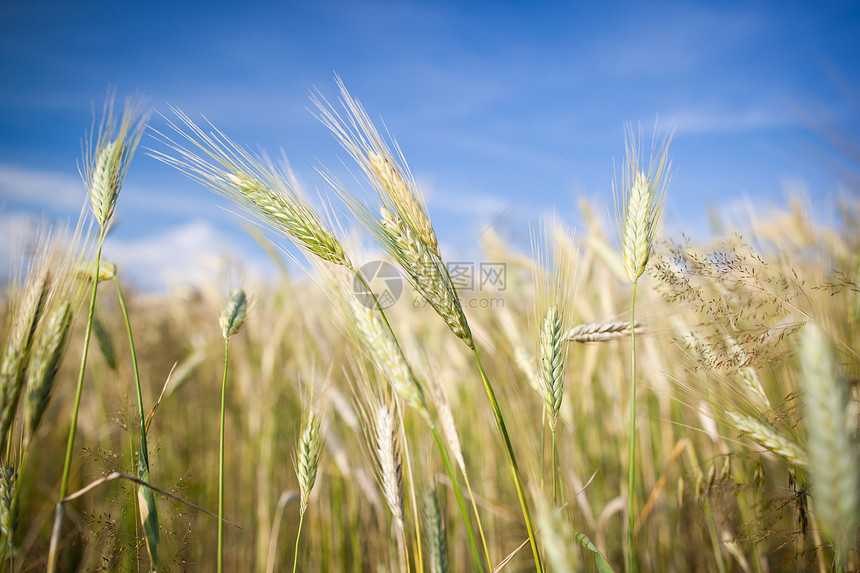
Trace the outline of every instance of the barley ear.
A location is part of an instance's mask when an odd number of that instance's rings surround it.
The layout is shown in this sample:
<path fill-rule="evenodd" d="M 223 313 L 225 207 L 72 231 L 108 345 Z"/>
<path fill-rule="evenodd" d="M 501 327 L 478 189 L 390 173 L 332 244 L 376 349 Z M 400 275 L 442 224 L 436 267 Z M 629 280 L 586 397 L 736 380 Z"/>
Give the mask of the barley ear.
<path fill-rule="evenodd" d="M 647 172 L 643 171 L 642 162 L 642 141 L 634 136 L 632 128 L 628 127 L 625 160 L 623 170 L 623 211 L 621 231 L 622 258 L 630 280 L 635 283 L 645 270 L 650 256 L 654 235 L 661 211 L 664 193 L 670 177 L 669 173 L 671 166 L 668 156 L 668 148 L 671 136 L 667 137 L 661 144 L 653 143 Z"/>
<path fill-rule="evenodd" d="M 430 417 L 423 389 L 417 380 L 402 351 L 388 328 L 383 325 L 375 310 L 366 306 L 354 296 L 350 298 L 349 303 L 356 327 L 360 336 L 373 355 L 378 365 L 395 391 L 407 404 L 416 409 L 425 420 L 429 421 Z"/>
<path fill-rule="evenodd" d="M 316 412 L 312 411 L 308 414 L 307 422 L 300 438 L 295 466 L 301 494 L 301 515 L 305 514 L 309 500 L 316 478 L 321 458 L 322 449 L 321 434 L 321 418 Z"/>
<path fill-rule="evenodd" d="M 71 302 L 63 302 L 48 318 L 47 325 L 37 341 L 30 359 L 27 372 L 27 392 L 24 407 L 24 418 L 25 444 L 30 444 L 49 402 L 61 359 L 69 333 L 73 315 Z"/>
<path fill-rule="evenodd" d="M 446 530 L 443 517 L 441 513 L 438 498 L 436 492 L 433 488 L 428 488 L 426 492 L 424 502 L 431 569 L 432 573 L 447 573 L 448 569 L 448 552 L 446 534 Z"/>
<path fill-rule="evenodd" d="M 19 303 L 14 311 L 14 316 L 6 347 L 0 363 L 0 452 L 4 452 L 7 444 L 7 436 L 15 419 L 25 380 L 27 362 L 35 334 L 37 325 L 45 309 L 50 284 L 50 280 L 46 266 L 37 261 L 34 265 L 26 282 Z"/>
<path fill-rule="evenodd" d="M 400 444 L 400 429 L 391 408 L 386 405 L 380 405 L 377 409 L 374 424 L 376 432 L 376 450 L 380 480 L 384 496 L 399 531 L 403 530 L 404 524 L 403 520 L 405 515 L 402 464 Z"/>
<path fill-rule="evenodd" d="M 824 332 L 816 324 L 807 324 L 802 333 L 801 363 L 803 374 L 805 426 L 808 435 L 809 469 L 816 514 L 823 529 L 835 541 L 842 560 L 852 544 L 860 509 L 860 460 L 858 456 L 858 445 L 852 437 L 852 421 L 857 417 L 857 404 L 850 400 L 848 381 L 837 361 L 837 357 Z"/>
<path fill-rule="evenodd" d="M 563 343 L 562 319 L 556 306 L 551 306 L 545 315 L 540 336 L 540 376 L 542 392 L 551 430 L 555 433 L 563 395 L 564 371 L 564 354 L 566 350 Z"/>
<path fill-rule="evenodd" d="M 91 138 L 86 147 L 85 153 L 86 161 L 83 173 L 93 213 L 102 230 L 105 230 L 113 215 L 117 199 L 125 178 L 127 170 L 148 121 L 149 113 L 145 111 L 144 101 L 139 98 L 129 98 L 126 102 L 122 117 L 118 126 L 114 114 L 114 105 L 113 96 L 109 96 L 104 108 L 103 117 L 97 134 L 91 132 Z"/>
<path fill-rule="evenodd" d="M 591 342 L 600 342 L 607 341 L 629 337 L 631 333 L 640 334 L 645 331 L 645 324 L 637 322 L 632 329 L 629 322 L 611 322 L 609 323 L 594 323 L 577 325 L 566 332 L 564 339 L 570 342 L 584 343 Z"/>
<path fill-rule="evenodd" d="M 230 337 L 239 332 L 244 325 L 247 317 L 247 298 L 245 292 L 241 289 L 237 289 L 232 295 L 225 308 L 220 316 L 219 321 L 224 339 L 228 341 Z"/>
<path fill-rule="evenodd" d="M 765 449 L 781 457 L 789 463 L 803 467 L 807 467 L 807 455 L 803 448 L 774 428 L 752 417 L 734 412 L 729 412 L 728 417 L 735 429 L 749 437 Z"/>
<path fill-rule="evenodd" d="M 17 472 L 14 468 L 0 464 L 0 531 L 6 539 L 9 546 L 13 544 L 13 539 L 17 526 L 18 510 L 17 512 L 18 505 L 16 501 L 17 493 Z"/>

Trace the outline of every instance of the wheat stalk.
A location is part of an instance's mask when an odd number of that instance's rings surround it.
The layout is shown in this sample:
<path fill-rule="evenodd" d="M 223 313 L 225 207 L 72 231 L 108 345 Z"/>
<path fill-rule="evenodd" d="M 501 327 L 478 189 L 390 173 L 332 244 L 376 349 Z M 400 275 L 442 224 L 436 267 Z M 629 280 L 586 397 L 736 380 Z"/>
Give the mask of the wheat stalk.
<path fill-rule="evenodd" d="M 218 534 L 217 565 L 218 573 L 223 571 L 224 479 L 225 471 L 225 430 L 226 408 L 226 391 L 229 360 L 229 339 L 242 328 L 246 321 L 247 315 L 247 297 L 242 289 L 236 289 L 219 316 L 219 320 L 224 340 L 224 365 L 221 390 L 219 458 L 218 515 L 219 513 Z"/>
<path fill-rule="evenodd" d="M 323 174 L 356 212 L 384 249 L 403 270 L 406 278 L 443 319 L 455 335 L 462 339 L 470 348 L 474 347 L 470 329 L 454 286 L 439 252 L 437 239 L 418 188 L 405 166 L 405 161 L 398 148 L 399 164 L 360 104 L 350 96 L 342 82 L 338 79 L 342 103 L 347 114 L 343 119 L 322 97 L 312 96 L 319 112 L 318 117 L 332 132 L 341 145 L 347 150 L 374 186 L 381 203 L 377 208 L 381 219 L 377 218 L 375 212 L 357 200 L 330 176 Z"/>
<path fill-rule="evenodd" d="M 321 430 L 321 417 L 312 409 L 308 415 L 306 423 L 298 444 L 295 465 L 295 469 L 299 485 L 301 498 L 300 507 L 300 515 L 296 538 L 293 571 L 295 573 L 297 564 L 300 535 L 311 492 L 315 483 L 322 453 Z"/>
<path fill-rule="evenodd" d="M 658 145 L 656 141 L 656 128 L 647 174 L 642 170 L 642 139 L 634 136 L 632 127 L 628 127 L 625 159 L 622 178 L 623 200 L 623 215 L 620 219 L 620 239 L 623 263 L 632 284 L 630 310 L 630 324 L 635 325 L 635 304 L 638 280 L 644 273 L 650 256 L 655 232 L 669 178 L 670 164 L 668 157 L 668 149 L 671 135 Z M 634 509 L 636 460 L 635 456 L 636 438 L 636 369 L 635 329 L 631 334 L 631 360 L 629 426 L 627 498 L 627 551 L 626 568 L 628 573 L 632 573 L 635 565 L 634 529 L 635 525 Z"/>

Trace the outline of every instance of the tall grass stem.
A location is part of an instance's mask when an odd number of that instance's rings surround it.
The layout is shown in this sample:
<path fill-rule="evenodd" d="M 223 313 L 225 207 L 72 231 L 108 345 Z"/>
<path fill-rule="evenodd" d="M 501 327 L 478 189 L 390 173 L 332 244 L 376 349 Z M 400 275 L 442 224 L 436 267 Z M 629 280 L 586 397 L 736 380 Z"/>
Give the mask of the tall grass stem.
<path fill-rule="evenodd" d="M 501 412 L 500 408 L 491 384 L 483 367 L 476 347 L 472 346 L 472 351 L 484 385 L 495 419 L 499 433 L 503 439 L 510 468 L 514 478 L 518 496 L 533 555 L 535 566 L 537 573 L 542 573 L 543 569 L 531 517 L 514 451 Z"/>
<path fill-rule="evenodd" d="M 81 362 L 76 387 L 75 399 L 66 450 L 63 473 L 60 486 L 59 499 L 56 509 L 49 549 L 47 569 L 48 573 L 52 573 L 56 571 L 57 556 L 60 534 L 64 513 L 64 505 L 62 501 L 66 496 L 68 492 L 72 455 L 82 394 L 83 382 L 88 355 L 88 349 L 95 313 L 95 306 L 99 280 L 99 269 L 103 242 L 107 229 L 102 225 L 98 238 L 91 295 L 87 323 L 85 329 Z"/>

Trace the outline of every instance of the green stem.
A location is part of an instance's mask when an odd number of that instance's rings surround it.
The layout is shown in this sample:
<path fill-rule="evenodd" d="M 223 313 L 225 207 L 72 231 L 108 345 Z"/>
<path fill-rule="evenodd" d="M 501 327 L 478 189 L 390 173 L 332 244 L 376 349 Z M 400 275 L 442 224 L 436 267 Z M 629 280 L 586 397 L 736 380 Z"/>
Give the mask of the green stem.
<path fill-rule="evenodd" d="M 628 481 L 627 536 L 627 572 L 632 573 L 634 569 L 634 505 L 635 463 L 636 419 L 636 365 L 635 342 L 635 328 L 632 327 L 635 323 L 635 303 L 637 282 L 634 280 L 631 301 L 631 368 L 630 389 L 630 409 L 628 463 Z"/>
<path fill-rule="evenodd" d="M 498 403 L 491 385 L 481 362 L 477 350 L 473 345 L 472 350 L 486 390 L 496 422 L 498 430 L 503 439 L 509 463 L 513 476 L 532 550 L 537 573 L 542 573 L 543 571 L 530 514 L 513 448 Z"/>
<path fill-rule="evenodd" d="M 479 564 L 483 570 L 480 554 L 477 547 L 477 544 L 462 494 L 461 490 L 455 479 L 454 472 L 447 450 L 435 425 L 430 422 L 430 429 L 438 448 L 444 464 L 447 473 L 452 483 L 452 487 L 465 524 L 470 541 L 470 547 L 475 564 Z M 479 527 L 485 554 L 490 571 L 493 569 L 480 521 L 478 518 Z M 477 508 L 470 488 L 469 488 L 474 514 L 478 516 Z"/>
<path fill-rule="evenodd" d="M 118 278 L 114 274 L 113 279 L 115 284 L 118 298 L 125 324 L 129 343 L 135 385 L 138 402 L 141 428 L 141 452 L 147 471 L 149 468 L 148 449 L 147 445 L 145 417 L 139 371 L 136 353 L 129 316 Z"/>
<path fill-rule="evenodd" d="M 218 527 L 217 560 L 217 569 L 218 573 L 223 572 L 223 537 L 224 515 L 224 470 L 225 432 L 225 416 L 226 388 L 229 358 L 229 341 L 225 338 L 225 356 L 221 395 L 220 426 L 220 442 L 219 467 L 218 516 L 219 514 Z"/>
<path fill-rule="evenodd" d="M 101 254 L 106 230 L 103 225 L 98 238 L 91 296 L 83 346 L 82 357 L 76 387 L 75 399 L 71 423 L 67 443 L 66 454 L 60 488 L 59 499 L 55 512 L 52 534 L 50 542 L 47 569 L 48 573 L 56 572 L 56 563 L 59 544 L 60 529 L 64 514 L 64 507 L 63 502 L 68 492 L 71 463 L 79 411 L 80 407 L 84 377 L 88 355 L 88 348 L 94 319 L 96 298 L 99 279 L 99 273 Z"/>
<path fill-rule="evenodd" d="M 295 548 L 293 570 L 292 568 L 293 573 L 296 572 L 299 547 L 299 540 L 302 528 L 303 522 L 304 512 L 300 512 L 300 519 L 298 525 L 298 529 L 296 537 Z"/>
<path fill-rule="evenodd" d="M 482 544 L 490 571 L 494 570 L 493 569 L 491 558 L 489 553 L 484 531 L 477 507 L 475 499 L 467 473 L 462 471 L 467 490 L 469 494 L 471 504 L 477 523 Z M 455 494 L 459 491 L 459 485 L 454 485 Z M 463 513 L 463 509 L 461 506 L 461 513 Z M 448 476 L 452 475 L 450 472 Z"/>

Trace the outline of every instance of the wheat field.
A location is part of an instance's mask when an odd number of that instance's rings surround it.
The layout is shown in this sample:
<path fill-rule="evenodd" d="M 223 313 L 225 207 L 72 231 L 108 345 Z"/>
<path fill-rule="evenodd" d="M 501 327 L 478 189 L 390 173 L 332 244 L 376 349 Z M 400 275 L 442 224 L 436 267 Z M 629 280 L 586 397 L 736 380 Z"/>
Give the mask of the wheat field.
<path fill-rule="evenodd" d="M 584 202 L 576 232 L 553 221 L 535 222 L 531 248 L 508 244 L 491 230 L 482 239 L 480 262 L 505 274 L 488 289 L 464 288 L 459 271 L 444 259 L 423 198 L 397 143 L 377 129 L 340 82 L 341 106 L 314 95 L 317 116 L 355 162 L 354 171 L 373 192 L 368 199 L 323 168 L 331 202 L 346 206 L 353 220 L 334 221 L 329 207 L 311 202 L 288 172 L 212 127 L 171 108 L 157 132 L 140 101 L 130 101 L 119 114 L 110 102 L 86 145 L 82 220 L 75 231 L 43 229 L 2 299 L 0 514 L 0 571 L 552 571 L 845 571 L 858 569 L 860 314 L 860 203 L 845 199 L 839 225 L 823 226 L 809 217 L 801 200 L 742 224 L 728 221 L 707 240 L 662 235 L 659 208 L 671 191 L 670 137 L 650 148 L 628 130 L 624 175 L 617 188 L 618 225 L 607 228 Z M 126 170 L 155 158 L 197 181 L 272 232 L 274 258 L 287 243 L 300 248 L 307 273 L 293 273 L 287 264 L 266 283 L 203 287 L 160 294 L 138 293 L 101 253 Z M 364 271 L 372 243 L 399 272 L 403 291 L 391 307 Z M 151 136 L 144 156 L 137 147 L 147 128 Z"/>

